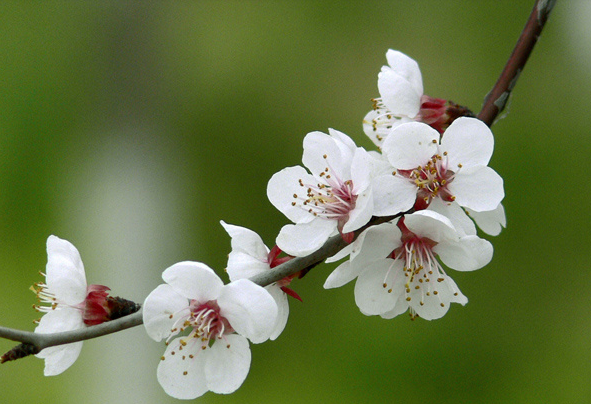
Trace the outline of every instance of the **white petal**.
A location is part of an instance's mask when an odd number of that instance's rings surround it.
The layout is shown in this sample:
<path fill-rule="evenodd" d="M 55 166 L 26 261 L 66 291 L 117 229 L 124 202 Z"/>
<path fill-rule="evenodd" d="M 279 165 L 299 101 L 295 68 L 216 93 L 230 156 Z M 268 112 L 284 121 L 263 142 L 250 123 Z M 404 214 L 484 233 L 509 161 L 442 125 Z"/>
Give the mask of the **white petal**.
<path fill-rule="evenodd" d="M 261 343 L 268 339 L 273 331 L 277 316 L 277 305 L 271 295 L 263 288 L 246 279 L 240 279 L 224 286 L 217 301 L 220 308 L 220 314 L 227 319 L 236 332 L 248 338 L 254 343 Z"/>
<path fill-rule="evenodd" d="M 496 209 L 504 197 L 503 180 L 492 168 L 484 166 L 477 166 L 464 169 L 462 169 L 448 186 L 451 193 L 455 196 L 455 200 L 459 205 L 473 210 L 479 212 L 484 211 L 488 211 Z"/>
<path fill-rule="evenodd" d="M 358 195 L 355 208 L 349 213 L 349 217 L 342 230 L 343 233 L 348 233 L 357 230 L 367 224 L 373 215 L 373 194 L 371 188 Z"/>
<path fill-rule="evenodd" d="M 70 331 L 85 328 L 83 321 L 81 311 L 73 308 L 63 307 L 63 308 L 50 311 L 43 316 L 35 330 L 36 333 L 52 333 Z M 44 376 L 50 376 L 57 375 L 61 373 L 71 366 L 79 356 L 82 346 L 82 342 L 77 342 L 68 344 L 46 348 L 36 355 L 39 358 L 45 359 L 45 363 Z"/>
<path fill-rule="evenodd" d="M 222 339 L 215 342 L 213 346 L 209 349 L 210 353 L 206 358 L 205 369 L 205 374 L 209 390 L 219 394 L 228 394 L 237 390 L 243 383 L 249 371 L 251 360 L 251 353 L 247 339 L 240 335 L 232 334 L 226 336 Z"/>
<path fill-rule="evenodd" d="M 389 49 L 386 54 L 386 57 L 391 69 L 408 80 L 418 94 L 423 95 L 423 89 L 422 76 L 417 62 L 400 51 Z"/>
<path fill-rule="evenodd" d="M 370 186 L 372 178 L 372 172 L 374 164 L 374 158 L 364 149 L 359 147 L 355 151 L 351 165 L 351 179 L 353 183 L 353 193 L 358 194 L 365 190 Z"/>
<path fill-rule="evenodd" d="M 200 302 L 205 302 L 216 299 L 223 285 L 223 283 L 213 270 L 206 265 L 199 262 L 185 261 L 173 265 L 165 270 L 162 275 L 163 280 L 171 286 L 179 294 L 187 298 L 196 300 Z"/>
<path fill-rule="evenodd" d="M 357 277 L 362 271 L 365 267 L 355 266 L 351 266 L 351 261 L 346 261 L 337 267 L 328 277 L 325 282 L 323 286 L 326 289 L 328 289 L 340 287 L 348 283 Z"/>
<path fill-rule="evenodd" d="M 202 350 L 200 344 L 196 343 L 195 339 L 190 340 L 183 350 L 179 350 L 180 344 L 180 340 L 185 338 L 176 338 L 168 345 L 161 361 L 160 362 L 157 369 L 157 378 L 160 384 L 166 393 L 171 396 L 178 399 L 193 399 L 201 396 L 208 391 L 205 370 L 205 365 L 207 357 L 211 355 L 211 349 Z"/>
<path fill-rule="evenodd" d="M 480 165 L 487 165 L 492 155 L 494 147 L 494 138 L 492 133 L 488 126 L 478 119 L 466 117 L 461 117 L 457 119 L 447 128 L 442 137 L 441 144 L 441 152 L 448 151 L 448 168 L 453 171 L 457 170 L 458 164 L 462 164 L 464 168 Z"/>
<path fill-rule="evenodd" d="M 82 311 L 78 309 L 65 306 L 59 306 L 59 308 L 48 312 L 42 316 L 38 325 L 35 330 L 36 333 L 53 333 L 65 331 L 70 331 L 83 328 L 85 327 L 83 320 Z"/>
<path fill-rule="evenodd" d="M 249 278 L 266 271 L 270 270 L 270 266 L 266 261 L 262 261 L 254 257 L 243 252 L 233 251 L 229 255 L 228 259 L 227 272 L 231 281 L 244 278 Z"/>
<path fill-rule="evenodd" d="M 307 194 L 307 187 L 311 184 L 317 184 L 318 180 L 307 172 L 302 166 L 295 166 L 283 169 L 272 176 L 267 185 L 267 195 L 270 202 L 289 219 L 295 223 L 304 223 L 313 220 L 314 216 L 301 207 L 302 200 L 294 198 L 294 195 L 305 199 Z M 303 188 L 300 184 L 300 179 L 304 185 Z M 295 206 L 291 203 L 298 202 Z"/>
<path fill-rule="evenodd" d="M 350 167 L 353 154 L 353 151 L 348 149 L 342 142 L 324 133 L 316 131 L 308 133 L 304 139 L 304 148 L 302 162 L 319 181 L 321 179 L 320 174 L 322 173 L 329 174 L 334 177 L 342 179 L 350 179 Z M 325 172 L 328 167 L 329 171 Z"/>
<path fill-rule="evenodd" d="M 387 312 L 381 314 L 380 316 L 385 319 L 391 319 L 407 311 L 409 307 L 408 301 L 406 301 L 406 296 L 404 293 L 400 293 L 400 294 L 397 300 L 393 309 Z"/>
<path fill-rule="evenodd" d="M 87 284 L 83 265 L 78 250 L 69 242 L 52 235 L 47 240 L 47 246 L 48 262 L 46 268 L 46 284 L 50 292 L 54 294 L 57 299 L 69 305 L 77 305 L 85 300 Z"/>
<path fill-rule="evenodd" d="M 470 209 L 467 209 L 469 214 L 474 220 L 480 229 L 486 233 L 492 236 L 496 236 L 501 233 L 502 228 L 506 227 L 506 220 L 505 211 L 503 205 L 499 203 L 499 206 L 495 209 L 490 211 L 476 212 Z"/>
<path fill-rule="evenodd" d="M 231 238 L 232 250 L 240 250 L 263 261 L 266 261 L 269 251 L 260 236 L 255 232 L 244 227 L 228 224 L 223 221 L 219 221 Z"/>
<path fill-rule="evenodd" d="M 458 232 L 459 236 L 468 235 L 476 235 L 476 228 L 473 222 L 457 202 L 445 202 L 438 198 L 434 198 L 427 209 L 441 214 L 449 219 Z"/>
<path fill-rule="evenodd" d="M 394 168 L 399 169 L 414 169 L 420 166 L 424 166 L 438 151 L 439 133 L 428 125 L 420 122 L 412 122 L 398 126 L 384 141 L 382 150 Z"/>
<path fill-rule="evenodd" d="M 411 300 L 411 306 L 420 317 L 426 320 L 433 320 L 443 317 L 449 309 L 451 303 L 454 302 L 464 305 L 467 303 L 467 298 L 461 293 L 453 280 L 448 276 L 444 276 L 444 281 L 437 283 L 438 295 L 432 294 L 424 297 L 424 304 L 420 306 L 420 298 L 413 296 Z"/>
<path fill-rule="evenodd" d="M 281 230 L 276 240 L 278 247 L 287 254 L 295 256 L 306 256 L 319 249 L 337 229 L 337 221 L 320 218 L 317 218 L 309 223 L 300 223 L 293 225 L 285 225 Z"/>
<path fill-rule="evenodd" d="M 70 367 L 77 359 L 81 351 L 83 343 L 82 341 L 78 342 L 62 345 L 47 348 L 43 350 L 38 354 L 36 356 L 45 360 L 44 376 L 54 376 L 60 374 Z"/>
<path fill-rule="evenodd" d="M 351 261 L 356 265 L 364 266 L 374 261 L 384 259 L 389 255 L 397 248 L 401 246 L 401 230 L 393 223 L 387 222 L 379 225 L 370 227 L 362 233 L 356 241 L 359 241 L 359 246 L 353 249 L 351 253 Z"/>
<path fill-rule="evenodd" d="M 283 292 L 279 286 L 275 285 L 269 285 L 265 287 L 265 288 L 273 298 L 277 304 L 278 312 L 277 317 L 274 328 L 269 339 L 273 340 L 277 339 L 284 329 L 286 325 L 288 319 L 289 313 L 289 306 L 287 294 Z"/>
<path fill-rule="evenodd" d="M 357 147 L 354 141 L 347 135 L 340 131 L 336 130 L 330 127 L 328 130 L 329 135 L 335 140 L 335 142 L 341 151 L 342 156 L 350 156 L 354 152 Z"/>
<path fill-rule="evenodd" d="M 421 98 L 422 94 L 417 92 L 416 89 L 411 82 L 390 68 L 384 67 L 378 75 L 378 88 L 384 105 L 396 116 L 403 116 L 413 118 L 419 113 L 421 102 Z"/>
<path fill-rule="evenodd" d="M 355 246 L 360 247 L 360 244 L 356 244 L 359 239 L 361 236 L 359 237 L 352 243 L 347 245 L 333 256 L 329 257 L 324 262 L 329 263 L 336 262 L 347 256 L 351 254 L 351 253 L 355 247 Z"/>
<path fill-rule="evenodd" d="M 412 183 L 399 175 L 383 175 L 375 178 L 372 182 L 372 190 L 374 194 L 373 202 L 374 206 L 374 216 L 387 216 L 394 215 L 398 213 L 406 211 L 412 207 L 416 201 L 417 187 Z"/>
<path fill-rule="evenodd" d="M 474 235 L 462 237 L 458 242 L 442 242 L 434 247 L 433 251 L 438 254 L 444 264 L 451 268 L 460 271 L 470 271 L 479 269 L 488 264 L 492 258 L 493 254 L 493 247 L 491 243 Z"/>
<path fill-rule="evenodd" d="M 179 294 L 168 284 L 162 284 L 152 291 L 144 301 L 142 313 L 144 326 L 148 335 L 157 342 L 170 336 L 173 325 L 184 313 L 177 313 L 183 309 L 187 309 L 184 315 L 188 314 L 189 303 L 186 297 Z"/>
<path fill-rule="evenodd" d="M 439 243 L 445 240 L 458 241 L 459 237 L 454 227 L 448 218 L 436 212 L 428 210 L 420 210 L 404 217 L 404 223 L 410 231 L 419 236 L 428 238 Z"/>
<path fill-rule="evenodd" d="M 398 260 L 386 259 L 372 263 L 358 276 L 355 288 L 355 300 L 357 305 L 363 313 L 371 315 L 379 315 L 388 312 L 392 310 L 399 296 L 400 290 L 399 284 L 401 276 L 404 277 L 402 261 Z"/>

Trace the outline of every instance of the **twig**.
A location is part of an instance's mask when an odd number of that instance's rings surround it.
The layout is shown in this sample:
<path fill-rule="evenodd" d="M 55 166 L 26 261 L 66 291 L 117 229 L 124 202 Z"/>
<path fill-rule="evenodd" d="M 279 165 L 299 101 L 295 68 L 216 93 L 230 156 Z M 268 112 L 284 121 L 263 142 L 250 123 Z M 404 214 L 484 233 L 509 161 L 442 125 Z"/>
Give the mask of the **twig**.
<path fill-rule="evenodd" d="M 505 107 L 511 93 L 537 41 L 546 22 L 550 12 L 555 4 L 556 0 L 537 0 L 528 20 L 519 38 L 514 49 L 496 83 L 492 89 L 487 95 L 483 106 L 477 117 L 489 126 L 492 125 L 499 114 Z"/>
<path fill-rule="evenodd" d="M 524 66 L 538 38 L 552 8 L 556 0 L 538 0 L 522 33 L 506 65 L 497 82 L 487 97 L 478 118 L 490 126 L 498 115 L 503 109 L 520 73 Z M 142 309 L 134 313 L 111 321 L 77 330 L 67 332 L 44 334 L 22 331 L 4 327 L 0 327 L 0 338 L 21 342 L 26 345 L 31 345 L 31 353 L 38 352 L 45 348 L 99 337 L 143 324 Z M 313 267 L 339 251 L 347 245 L 338 234 L 330 239 L 319 250 L 305 257 L 297 257 L 280 265 L 269 271 L 250 278 L 251 281 L 261 286 L 265 286 L 301 271 Z M 389 221 L 411 211 L 388 217 L 373 218 L 367 225 L 355 232 L 356 237 L 368 227 Z"/>

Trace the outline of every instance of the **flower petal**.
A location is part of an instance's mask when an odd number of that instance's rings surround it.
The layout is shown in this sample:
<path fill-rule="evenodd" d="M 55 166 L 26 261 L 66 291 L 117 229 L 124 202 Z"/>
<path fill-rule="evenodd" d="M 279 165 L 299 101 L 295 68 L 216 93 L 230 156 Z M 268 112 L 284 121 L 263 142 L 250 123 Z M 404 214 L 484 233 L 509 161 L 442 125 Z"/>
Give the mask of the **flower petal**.
<path fill-rule="evenodd" d="M 434 198 L 427 209 L 441 214 L 449 219 L 458 232 L 459 236 L 470 235 L 476 235 L 476 227 L 473 222 L 457 202 L 444 202 L 439 198 Z"/>
<path fill-rule="evenodd" d="M 400 287 L 401 278 L 404 278 L 403 263 L 399 260 L 385 259 L 370 264 L 358 277 L 355 287 L 355 300 L 357 305 L 364 314 L 373 315 L 379 315 L 391 311 L 398 299 L 399 295 L 404 289 Z"/>
<path fill-rule="evenodd" d="M 237 390 L 243 383 L 249 371 L 251 360 L 251 353 L 247 339 L 240 335 L 233 334 L 225 336 L 223 340 L 217 340 L 209 350 L 209 354 L 205 359 L 205 374 L 208 389 L 219 394 L 228 394 Z"/>
<path fill-rule="evenodd" d="M 486 233 L 492 236 L 496 236 L 501 233 L 502 228 L 506 227 L 506 220 L 505 211 L 503 205 L 499 204 L 497 208 L 490 211 L 476 212 L 472 210 L 467 208 L 468 213 L 474 220 L 480 229 Z"/>
<path fill-rule="evenodd" d="M 264 262 L 252 256 L 240 251 L 232 251 L 228 257 L 228 264 L 226 269 L 231 281 L 244 278 L 249 278 L 266 271 L 270 270 L 270 266 L 265 260 Z"/>
<path fill-rule="evenodd" d="M 493 254 L 493 247 L 490 242 L 475 235 L 471 235 L 460 238 L 459 242 L 450 242 L 444 241 L 434 247 L 433 251 L 438 254 L 444 264 L 453 269 L 460 271 L 470 271 L 482 268 L 491 261 Z"/>
<path fill-rule="evenodd" d="M 82 317 L 82 312 L 76 308 L 62 307 L 44 314 L 34 332 L 42 334 L 77 330 L 85 327 Z M 39 358 L 45 359 L 45 363 L 44 376 L 52 376 L 60 374 L 70 367 L 76 360 L 80 353 L 82 346 L 82 341 L 73 343 L 46 348 L 36 355 Z"/>
<path fill-rule="evenodd" d="M 467 304 L 467 299 L 461 292 L 453 280 L 448 276 L 443 276 L 444 280 L 437 283 L 437 295 L 433 294 L 424 298 L 423 305 L 418 303 L 422 300 L 417 296 L 413 296 L 411 300 L 411 306 L 416 313 L 422 318 L 426 320 L 434 320 L 442 317 L 448 312 L 451 302 L 459 303 L 463 305 Z"/>
<path fill-rule="evenodd" d="M 276 240 L 277 246 L 287 254 L 294 256 L 306 256 L 319 249 L 337 229 L 337 221 L 320 218 L 317 218 L 309 223 L 300 223 L 293 225 L 285 225 L 281 230 Z"/>
<path fill-rule="evenodd" d="M 494 151 L 494 138 L 492 133 L 488 126 L 478 119 L 466 117 L 460 117 L 454 121 L 445 131 L 442 137 L 440 152 L 448 151 L 448 168 L 456 172 L 459 163 L 465 168 L 481 165 L 487 166 Z"/>
<path fill-rule="evenodd" d="M 503 180 L 492 168 L 485 166 L 474 166 L 458 172 L 454 180 L 450 182 L 448 187 L 451 193 L 455 196 L 455 200 L 459 205 L 473 210 L 477 212 L 488 211 L 496 209 L 504 197 Z"/>
<path fill-rule="evenodd" d="M 410 122 L 397 127 L 392 132 L 384 141 L 382 150 L 394 168 L 399 169 L 414 169 L 420 166 L 424 166 L 438 151 L 439 133 L 428 125 L 420 122 Z"/>
<path fill-rule="evenodd" d="M 221 290 L 223 283 L 213 270 L 203 263 L 190 261 L 184 261 L 173 265 L 165 270 L 162 275 L 163 280 L 167 283 L 179 294 L 189 299 L 193 299 L 201 302 L 205 302 L 216 299 Z"/>
<path fill-rule="evenodd" d="M 283 332 L 287 322 L 289 314 L 289 306 L 287 294 L 283 292 L 279 286 L 273 284 L 265 287 L 268 293 L 272 296 L 275 301 L 277 305 L 278 311 L 277 317 L 274 328 L 269 339 L 273 340 L 277 339 L 279 335 Z"/>
<path fill-rule="evenodd" d="M 269 251 L 260 236 L 255 232 L 244 227 L 228 224 L 223 221 L 219 221 L 231 238 L 231 245 L 233 250 L 239 250 L 263 261 L 266 261 Z"/>
<path fill-rule="evenodd" d="M 61 374 L 71 366 L 77 359 L 81 351 L 83 343 L 82 341 L 73 343 L 46 348 L 36 355 L 37 357 L 45 360 L 44 376 L 53 376 Z"/>
<path fill-rule="evenodd" d="M 183 313 L 179 313 L 182 309 L 187 309 L 186 316 L 188 313 L 189 303 L 186 297 L 177 293 L 173 287 L 167 284 L 162 284 L 152 291 L 144 301 L 142 313 L 144 326 L 148 335 L 157 342 L 170 336 L 174 323 L 178 321 L 179 317 Z"/>
<path fill-rule="evenodd" d="M 369 228 L 360 235 L 356 241 L 358 243 L 351 253 L 351 261 L 358 265 L 364 266 L 374 261 L 386 258 L 397 248 L 401 246 L 401 231 L 393 222 L 387 222 Z"/>
<path fill-rule="evenodd" d="M 378 89 L 383 103 L 392 114 L 396 116 L 404 116 L 413 118 L 419 113 L 421 102 L 420 103 L 422 94 L 417 92 L 415 86 L 404 77 L 392 69 L 384 66 L 378 76 Z"/>
<path fill-rule="evenodd" d="M 180 341 L 185 338 L 175 338 L 167 347 L 165 352 L 157 368 L 157 378 L 160 384 L 166 393 L 171 396 L 178 399 L 193 399 L 201 396 L 208 391 L 205 369 L 206 358 L 211 355 L 211 349 L 201 349 L 201 345 L 196 342 L 196 339 L 192 339 L 184 348 L 181 353 L 180 346 Z"/>
<path fill-rule="evenodd" d="M 358 193 L 355 208 L 349 212 L 349 217 L 342 230 L 343 233 L 348 233 L 357 230 L 369 222 L 369 221 L 373 215 L 373 194 L 370 188 L 361 193 L 359 195 Z"/>
<path fill-rule="evenodd" d="M 259 343 L 263 342 L 269 338 L 274 329 L 277 316 L 277 305 L 271 295 L 263 288 L 246 279 L 240 279 L 224 286 L 217 300 L 220 310 L 220 314 L 227 319 L 236 332 L 248 338 L 254 343 Z"/>
<path fill-rule="evenodd" d="M 383 175 L 375 178 L 372 182 L 372 191 L 374 194 L 373 203 L 375 216 L 388 216 L 409 210 L 414 204 L 416 200 L 417 188 L 414 184 L 399 175 Z"/>
<path fill-rule="evenodd" d="M 392 70 L 406 79 L 421 97 L 423 94 L 423 90 L 422 75 L 418 64 L 416 61 L 400 51 L 389 49 L 386 54 L 386 59 Z"/>
<path fill-rule="evenodd" d="M 333 270 L 326 280 L 323 286 L 326 289 L 328 289 L 340 287 L 348 283 L 357 277 L 365 268 L 358 266 L 352 266 L 350 261 L 346 261 Z"/>
<path fill-rule="evenodd" d="M 458 241 L 459 237 L 454 227 L 448 218 L 436 212 L 428 210 L 422 210 L 413 213 L 413 214 L 404 216 L 404 223 L 411 232 L 421 237 L 425 237 L 439 243 L 445 240 Z"/>
<path fill-rule="evenodd" d="M 269 181 L 267 187 L 267 195 L 270 202 L 289 219 L 295 223 L 304 223 L 313 220 L 314 216 L 301 207 L 301 203 L 297 203 L 295 206 L 291 203 L 299 201 L 294 196 L 305 199 L 307 194 L 306 188 L 300 185 L 300 179 L 302 184 L 315 184 L 319 181 L 315 177 L 311 175 L 301 166 L 286 167 L 273 175 Z"/>
<path fill-rule="evenodd" d="M 344 179 L 350 179 L 350 168 L 354 150 L 350 149 L 338 139 L 324 133 L 316 131 L 307 134 L 303 143 L 304 150 L 302 160 L 303 164 L 308 168 L 313 176 L 317 178 L 316 182 L 320 180 L 324 181 L 321 176 L 328 174 L 334 177 Z"/>
<path fill-rule="evenodd" d="M 46 268 L 46 284 L 50 292 L 54 294 L 58 300 L 66 304 L 74 306 L 84 301 L 86 297 L 86 290 L 87 286 L 83 263 L 82 262 L 78 250 L 69 242 L 52 235 L 47 240 L 47 246 L 48 262 Z"/>

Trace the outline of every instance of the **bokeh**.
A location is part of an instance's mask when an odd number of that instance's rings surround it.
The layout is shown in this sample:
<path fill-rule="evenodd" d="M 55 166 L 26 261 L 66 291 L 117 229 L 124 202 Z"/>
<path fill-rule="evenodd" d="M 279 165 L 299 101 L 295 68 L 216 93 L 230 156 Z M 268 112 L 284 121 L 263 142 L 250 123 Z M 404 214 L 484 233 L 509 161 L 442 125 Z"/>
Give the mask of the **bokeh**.
<path fill-rule="evenodd" d="M 41 278 L 46 263 L 45 240 L 51 233 L 70 241 L 80 250 L 89 282 L 111 286 L 113 294 L 141 302 L 161 281 L 161 271 L 180 260 L 204 261 L 223 276 L 230 242 L 218 220 L 252 228 L 270 245 L 286 219 L 266 200 L 266 183 L 282 167 L 300 164 L 303 138 L 310 131 L 334 128 L 349 134 L 361 147 L 373 148 L 361 129 L 361 121 L 377 94 L 377 75 L 388 48 L 401 50 L 419 62 L 427 95 L 454 100 L 477 111 L 497 78 L 532 8 L 534 0 L 466 1 L 217 1 L 168 2 L 138 1 L 3 2 L 0 6 L 0 191 L 0 325 L 30 330 L 39 314 L 30 308 L 36 298 L 27 288 Z M 508 228 L 492 240 L 496 251 L 492 263 L 476 273 L 450 273 L 470 302 L 464 307 L 455 304 L 444 318 L 432 322 L 401 316 L 392 320 L 362 316 L 353 300 L 353 284 L 328 292 L 321 287 L 334 265 L 321 265 L 293 285 L 304 301 L 292 300 L 289 324 L 278 341 L 252 346 L 253 360 L 249 376 L 239 391 L 226 397 L 209 393 L 198 400 L 203 403 L 541 403 L 574 403 L 591 401 L 591 217 L 586 168 L 591 150 L 587 118 L 591 103 L 591 7 L 588 1 L 558 1 L 543 34 L 514 91 L 507 115 L 493 126 L 496 144 L 491 166 L 505 178 Z M 165 345 L 151 341 L 140 327 L 85 343 L 79 360 L 61 376 L 44 378 L 42 361 L 32 357 L 0 366 L 3 403 L 173 403 L 156 381 L 156 367 Z M 0 349 L 6 351 L 15 344 L 2 339 Z"/>

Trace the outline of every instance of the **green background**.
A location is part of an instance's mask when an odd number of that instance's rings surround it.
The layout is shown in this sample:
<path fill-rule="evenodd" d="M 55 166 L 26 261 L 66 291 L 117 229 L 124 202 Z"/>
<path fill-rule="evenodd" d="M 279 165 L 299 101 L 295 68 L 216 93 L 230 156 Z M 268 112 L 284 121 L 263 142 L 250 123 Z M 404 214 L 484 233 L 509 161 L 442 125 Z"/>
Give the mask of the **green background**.
<path fill-rule="evenodd" d="M 140 301 L 161 282 L 161 271 L 180 260 L 201 260 L 223 274 L 230 242 L 218 220 L 252 228 L 270 245 L 286 219 L 266 200 L 266 183 L 282 167 L 300 164 L 303 138 L 307 132 L 333 127 L 350 135 L 360 146 L 373 147 L 361 130 L 361 121 L 377 92 L 376 78 L 388 48 L 401 50 L 419 62 L 427 95 L 449 99 L 478 111 L 508 57 L 532 7 L 534 0 L 466 1 L 313 2 L 289 1 L 79 2 L 3 2 L 0 6 L 0 201 L 0 325 L 33 330 L 35 296 L 27 289 L 41 278 L 46 263 L 45 240 L 51 233 L 70 241 L 80 250 L 89 283 L 108 284 L 116 295 Z M 290 301 L 291 317 L 278 341 L 252 346 L 253 360 L 248 378 L 238 392 L 224 397 L 209 392 L 199 400 L 204 403 L 540 403 L 579 403 L 591 401 L 591 301 L 589 180 L 591 85 L 591 5 L 585 0 L 559 2 L 515 90 L 507 117 L 493 127 L 497 146 L 490 165 L 504 177 L 508 228 L 493 240 L 495 255 L 489 266 L 472 273 L 449 272 L 470 301 L 465 307 L 454 305 L 443 319 L 410 321 L 406 315 L 391 320 L 362 316 L 353 300 L 353 284 L 326 292 L 321 286 L 334 265 L 321 265 L 293 286 L 305 302 Z M 156 367 L 165 345 L 151 341 L 140 327 L 85 343 L 79 360 L 61 376 L 45 378 L 41 359 L 29 358 L 0 366 L 2 403 L 173 403 L 156 381 Z M 2 339 L 0 349 L 6 352 L 14 343 Z"/>

